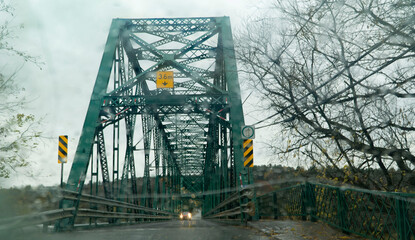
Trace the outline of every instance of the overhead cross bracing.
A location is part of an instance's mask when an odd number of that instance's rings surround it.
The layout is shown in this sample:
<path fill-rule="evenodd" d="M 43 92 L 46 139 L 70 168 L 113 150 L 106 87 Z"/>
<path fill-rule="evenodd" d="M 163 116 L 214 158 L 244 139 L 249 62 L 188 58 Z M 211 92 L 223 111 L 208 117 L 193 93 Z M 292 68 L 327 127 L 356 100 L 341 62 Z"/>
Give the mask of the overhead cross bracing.
<path fill-rule="evenodd" d="M 241 127 L 244 121 L 229 17 L 213 18 L 130 19 L 114 19 L 109 34 L 80 139 L 66 188 L 73 191 L 81 192 L 90 167 L 91 190 L 93 181 L 97 182 L 102 178 L 105 197 L 129 202 L 148 207 L 178 211 L 180 200 L 165 198 L 170 194 L 192 193 L 206 199 L 205 193 L 214 190 L 220 194 L 207 198 L 217 198 L 210 204 L 224 198 L 231 188 L 235 190 L 247 183 L 245 170 L 242 165 L 242 152 Z M 174 88 L 158 88 L 156 84 L 157 72 L 173 71 Z M 66 201 L 63 206 L 77 206 L 77 202 Z"/>

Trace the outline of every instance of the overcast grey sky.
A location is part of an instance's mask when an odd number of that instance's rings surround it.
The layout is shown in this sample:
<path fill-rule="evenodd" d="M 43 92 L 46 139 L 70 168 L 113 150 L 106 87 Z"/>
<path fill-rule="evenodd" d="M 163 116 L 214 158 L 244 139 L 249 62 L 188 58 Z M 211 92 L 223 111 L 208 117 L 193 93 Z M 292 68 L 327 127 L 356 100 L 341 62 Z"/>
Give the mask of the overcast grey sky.
<path fill-rule="evenodd" d="M 83 123 L 95 79 L 112 18 L 152 18 L 177 17 L 230 16 L 234 31 L 242 26 L 242 22 L 249 16 L 257 14 L 260 1 L 240 0 L 213 0 L 205 1 L 183 0 L 155 0 L 151 1 L 137 0 L 24 0 L 19 0 L 12 3 L 15 9 L 15 15 L 13 19 L 13 25 L 18 26 L 23 24 L 24 28 L 15 33 L 20 37 L 14 40 L 14 44 L 17 48 L 39 57 L 40 62 L 45 62 L 41 70 L 34 65 L 26 64 L 19 74 L 18 78 L 20 83 L 25 86 L 31 102 L 27 110 L 39 117 L 44 117 L 42 129 L 45 136 L 50 136 L 52 140 L 44 140 L 37 152 L 32 154 L 29 160 L 31 164 L 30 168 L 20 169 L 16 175 L 0 184 L 4 187 L 30 184 L 35 185 L 39 184 L 48 185 L 58 184 L 60 177 L 60 167 L 57 163 L 57 137 L 64 134 L 69 136 L 69 164 L 65 164 L 65 179 L 67 178 Z M 257 133 L 255 156 L 256 163 L 267 164 L 269 159 L 265 146 L 258 143 L 270 136 L 265 131 Z M 22 62 L 11 57 L 0 61 L 7 70 L 13 70 Z M 246 116 L 246 124 L 255 122 L 254 118 L 266 117 L 265 116 Z M 243 86 L 243 97 L 247 96 L 250 90 Z M 244 112 L 250 112 L 249 106 Z"/>

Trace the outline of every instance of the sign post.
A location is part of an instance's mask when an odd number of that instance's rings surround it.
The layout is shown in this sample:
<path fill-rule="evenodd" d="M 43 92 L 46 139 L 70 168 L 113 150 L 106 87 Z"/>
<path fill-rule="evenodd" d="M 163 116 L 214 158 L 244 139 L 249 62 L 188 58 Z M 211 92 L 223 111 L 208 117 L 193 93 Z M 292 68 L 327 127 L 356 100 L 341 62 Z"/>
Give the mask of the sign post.
<path fill-rule="evenodd" d="M 66 135 L 61 135 L 60 137 L 59 135 L 58 146 L 58 163 L 61 164 L 61 176 L 60 185 L 62 189 L 63 187 L 63 173 L 64 163 L 67 163 L 68 142 L 68 136 Z"/>

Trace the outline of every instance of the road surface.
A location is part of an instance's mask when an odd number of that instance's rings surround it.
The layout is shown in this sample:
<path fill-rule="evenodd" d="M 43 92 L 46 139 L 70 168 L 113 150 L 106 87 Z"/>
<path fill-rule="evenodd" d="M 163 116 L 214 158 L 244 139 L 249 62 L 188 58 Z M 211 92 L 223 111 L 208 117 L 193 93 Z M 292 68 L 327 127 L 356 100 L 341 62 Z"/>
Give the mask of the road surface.
<path fill-rule="evenodd" d="M 134 225 L 102 228 L 62 233 L 44 233 L 28 231 L 18 232 L 11 235 L 9 239 L 52 240 L 119 240 L 151 239 L 154 240 L 184 240 L 188 239 L 195 240 L 219 240 L 223 239 L 230 240 L 264 240 L 270 238 L 250 228 L 238 226 L 227 225 L 200 219 L 195 220 L 183 220 L 185 221 L 176 220 L 164 222 L 150 223 L 146 223 Z"/>

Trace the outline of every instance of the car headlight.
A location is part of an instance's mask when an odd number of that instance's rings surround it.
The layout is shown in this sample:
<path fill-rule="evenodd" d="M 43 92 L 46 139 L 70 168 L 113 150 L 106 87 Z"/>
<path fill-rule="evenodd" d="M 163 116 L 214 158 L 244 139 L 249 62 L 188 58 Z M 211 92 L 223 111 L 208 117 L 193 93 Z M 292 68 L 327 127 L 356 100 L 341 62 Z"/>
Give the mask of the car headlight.
<path fill-rule="evenodd" d="M 188 218 L 191 218 L 192 216 L 192 214 L 190 213 L 188 213 Z"/>
<path fill-rule="evenodd" d="M 180 215 L 180 219 L 183 219 L 183 215 L 181 213 Z"/>

